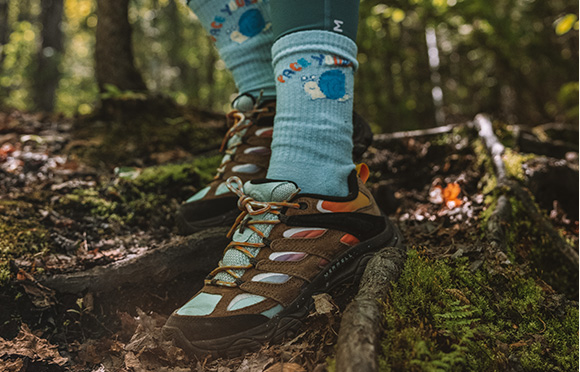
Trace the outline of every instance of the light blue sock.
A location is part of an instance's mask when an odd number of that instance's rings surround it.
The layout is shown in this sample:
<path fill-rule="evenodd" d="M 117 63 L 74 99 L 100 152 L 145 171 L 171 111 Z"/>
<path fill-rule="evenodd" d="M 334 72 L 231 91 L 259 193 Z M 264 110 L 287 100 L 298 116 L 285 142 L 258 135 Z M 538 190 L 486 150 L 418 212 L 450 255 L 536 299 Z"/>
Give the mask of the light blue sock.
<path fill-rule="evenodd" d="M 348 192 L 347 177 L 354 168 L 352 160 L 352 123 L 354 72 L 358 65 L 356 59 L 357 46 L 349 37 L 330 32 L 314 30 L 297 32 L 285 36 L 276 41 L 272 49 L 273 64 L 276 77 L 277 105 L 272 146 L 272 153 L 267 177 L 271 179 L 293 181 L 305 192 L 333 196 L 346 196 Z"/>
<path fill-rule="evenodd" d="M 263 89 L 264 96 L 270 98 L 275 97 L 275 87 L 273 71 L 271 63 L 271 48 L 274 40 L 271 24 L 269 0 L 189 0 L 188 5 L 197 16 L 215 44 L 228 69 L 232 72 L 237 87 L 240 93 L 248 93 L 257 98 Z"/>

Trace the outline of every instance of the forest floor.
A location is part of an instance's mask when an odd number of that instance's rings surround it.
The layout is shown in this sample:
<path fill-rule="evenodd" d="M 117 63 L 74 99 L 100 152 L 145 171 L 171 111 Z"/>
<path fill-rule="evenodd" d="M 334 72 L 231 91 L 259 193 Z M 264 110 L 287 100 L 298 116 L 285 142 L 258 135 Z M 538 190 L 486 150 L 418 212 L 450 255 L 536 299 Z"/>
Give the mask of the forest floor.
<path fill-rule="evenodd" d="M 215 247 L 210 255 L 204 246 L 223 246 L 224 228 L 193 237 L 178 237 L 172 218 L 179 204 L 210 180 L 221 158 L 217 150 L 226 128 L 221 115 L 182 109 L 160 118 L 145 115 L 104 120 L 93 118 L 74 119 L 15 111 L 0 114 L 0 371 L 221 371 L 334 371 L 337 339 L 344 306 L 357 291 L 353 286 L 338 298 L 320 296 L 301 333 L 279 345 L 268 345 L 258 352 L 234 359 L 196 360 L 161 338 L 160 329 L 168 315 L 198 290 L 206 273 L 215 266 Z M 523 201 L 499 183 L 484 143 L 473 128 L 463 124 L 442 134 L 407 133 L 399 138 L 380 136 L 362 157 L 372 171 L 369 183 L 378 203 L 403 232 L 408 250 L 407 261 L 399 281 L 382 302 L 381 347 L 379 362 L 382 370 L 434 371 L 443 370 L 578 371 L 578 265 L 555 247 L 554 238 L 578 253 L 578 128 L 554 125 L 531 128 L 494 123 L 494 132 L 506 147 L 503 157 L 509 178 L 529 192 L 542 220 L 532 218 Z M 189 250 L 194 259 L 171 273 L 171 260 L 153 267 L 142 257 L 154 257 L 159 251 L 169 258 L 177 250 Z M 493 225 L 503 195 L 510 202 L 506 218 Z M 497 228 L 504 232 L 500 240 L 491 235 Z"/>

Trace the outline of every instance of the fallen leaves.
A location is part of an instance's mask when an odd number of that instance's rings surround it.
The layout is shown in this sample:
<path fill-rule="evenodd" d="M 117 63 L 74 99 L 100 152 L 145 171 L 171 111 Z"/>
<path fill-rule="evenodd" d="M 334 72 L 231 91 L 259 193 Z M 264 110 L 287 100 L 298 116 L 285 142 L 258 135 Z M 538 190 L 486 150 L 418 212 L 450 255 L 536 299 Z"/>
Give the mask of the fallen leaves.
<path fill-rule="evenodd" d="M 273 365 L 264 371 L 265 372 L 306 372 L 306 371 L 301 365 L 294 363 L 284 363 L 280 362 Z"/>
<path fill-rule="evenodd" d="M 57 346 L 50 344 L 48 340 L 38 337 L 32 333 L 26 324 L 23 324 L 17 337 L 10 341 L 0 338 L 0 368 L 2 371 L 11 372 L 21 371 L 22 366 L 31 362 L 40 363 L 46 366 L 64 366 L 69 360 L 61 356 L 57 350 Z"/>
<path fill-rule="evenodd" d="M 136 319 L 138 325 L 136 330 L 130 341 L 124 348 L 126 352 L 124 360 L 125 368 L 131 371 L 136 372 L 159 371 L 174 372 L 191 371 L 188 366 L 189 360 L 183 350 L 173 345 L 173 343 L 164 339 L 161 333 L 161 328 L 167 319 L 158 314 L 154 313 L 149 315 L 137 308 L 138 317 Z"/>

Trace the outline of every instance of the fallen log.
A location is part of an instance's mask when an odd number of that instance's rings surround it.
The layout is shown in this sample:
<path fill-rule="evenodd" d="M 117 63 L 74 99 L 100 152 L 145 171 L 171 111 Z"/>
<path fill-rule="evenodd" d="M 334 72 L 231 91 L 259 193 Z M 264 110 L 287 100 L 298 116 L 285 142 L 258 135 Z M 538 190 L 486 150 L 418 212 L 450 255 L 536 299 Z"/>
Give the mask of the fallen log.
<path fill-rule="evenodd" d="M 161 283 L 168 282 L 183 273 L 199 271 L 203 272 L 215 266 L 219 260 L 228 241 L 226 237 L 227 228 L 213 228 L 185 237 L 177 237 L 159 248 L 152 249 L 140 255 L 131 255 L 124 259 L 102 266 L 97 266 L 85 271 L 41 277 L 38 281 L 43 285 L 62 293 L 78 294 L 87 291 L 97 293 L 111 293 L 131 284 Z"/>
<path fill-rule="evenodd" d="M 509 196 L 517 198 L 530 218 L 540 230 L 544 232 L 551 240 L 555 247 L 566 259 L 573 267 L 577 267 L 579 263 L 579 258 L 578 253 L 573 247 L 569 245 L 548 220 L 544 216 L 530 194 L 529 190 L 522 187 L 519 183 L 508 178 L 505 165 L 502 156 L 505 149 L 493 132 L 492 124 L 488 116 L 479 113 L 474 120 L 474 125 L 478 129 L 479 135 L 483 140 L 489 153 L 496 172 L 498 190 L 504 190 L 499 198 L 496 209 L 492 214 L 491 224 L 488 224 L 488 230 L 493 241 L 501 241 L 505 235 L 504 227 L 508 221 L 508 216 L 511 216 L 511 203 L 509 200 Z"/>

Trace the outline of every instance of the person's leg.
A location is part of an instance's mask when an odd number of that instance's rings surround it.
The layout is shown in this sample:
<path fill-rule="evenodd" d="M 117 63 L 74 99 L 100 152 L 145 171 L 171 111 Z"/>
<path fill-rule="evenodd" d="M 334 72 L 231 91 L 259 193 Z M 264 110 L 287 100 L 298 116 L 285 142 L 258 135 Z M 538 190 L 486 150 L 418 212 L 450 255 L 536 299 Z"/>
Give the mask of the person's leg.
<path fill-rule="evenodd" d="M 274 76 L 271 64 L 271 47 L 274 39 L 270 14 L 270 8 L 268 0 L 189 0 L 188 5 L 197 16 L 215 44 L 228 69 L 232 72 L 237 87 L 241 94 L 248 93 L 256 99 L 262 90 L 265 98 L 275 98 Z"/>
<path fill-rule="evenodd" d="M 323 0 L 319 1 L 305 0 L 288 1 L 271 0 L 271 13 L 276 40 L 272 49 L 273 64 L 276 77 L 277 105 L 270 163 L 267 178 L 295 181 L 304 192 L 344 197 L 348 192 L 347 177 L 354 168 L 351 156 L 352 150 L 352 112 L 353 106 L 354 72 L 357 66 L 355 41 L 358 22 L 358 0 L 338 1 Z"/>
<path fill-rule="evenodd" d="M 225 182 L 228 177 L 236 176 L 245 181 L 265 177 L 269 160 L 275 102 L 275 87 L 273 70 L 271 62 L 271 48 L 274 40 L 268 0 L 189 0 L 188 5 L 196 15 L 214 42 L 227 68 L 231 71 L 240 94 L 232 104 L 235 111 L 228 115 L 230 128 L 226 136 L 222 150 L 225 154 L 212 182 L 200 190 L 181 205 L 176 215 L 176 224 L 180 233 L 186 235 L 214 226 L 231 225 L 238 212 L 236 205 L 237 197 L 227 189 Z"/>
<path fill-rule="evenodd" d="M 270 3 L 254 0 L 191 0 L 189 4 L 216 43 L 221 56 L 232 71 L 241 92 L 250 92 L 254 97 L 264 88 L 266 96 L 273 96 L 274 80 L 270 51 L 275 38 L 281 38 L 276 48 L 282 78 L 278 77 L 278 90 L 282 93 L 281 110 L 277 116 L 276 147 L 272 170 L 267 174 L 271 178 L 296 181 L 304 191 L 332 195 L 346 195 L 346 177 L 353 168 L 351 158 L 352 146 L 352 74 L 356 48 L 353 41 L 356 37 L 358 1 L 273 1 L 274 12 L 271 26 Z M 266 114 L 249 113 L 254 103 L 241 104 L 246 95 L 235 101 L 234 107 L 245 113 L 245 119 L 240 127 L 245 129 L 233 132 L 224 150 L 226 154 L 214 181 L 200 190 L 183 204 L 176 215 L 176 223 L 181 233 L 186 235 L 212 226 L 231 225 L 237 214 L 236 197 L 226 188 L 225 180 L 234 174 L 244 181 L 265 177 L 270 157 L 271 128 L 276 106 L 272 101 Z M 366 124 L 359 126 L 358 147 L 365 149 L 368 145 L 361 133 L 371 133 Z M 256 35 L 241 42 L 240 32 Z M 300 50 L 285 47 L 288 43 L 300 46 Z M 300 66 L 298 59 L 306 66 Z"/>

